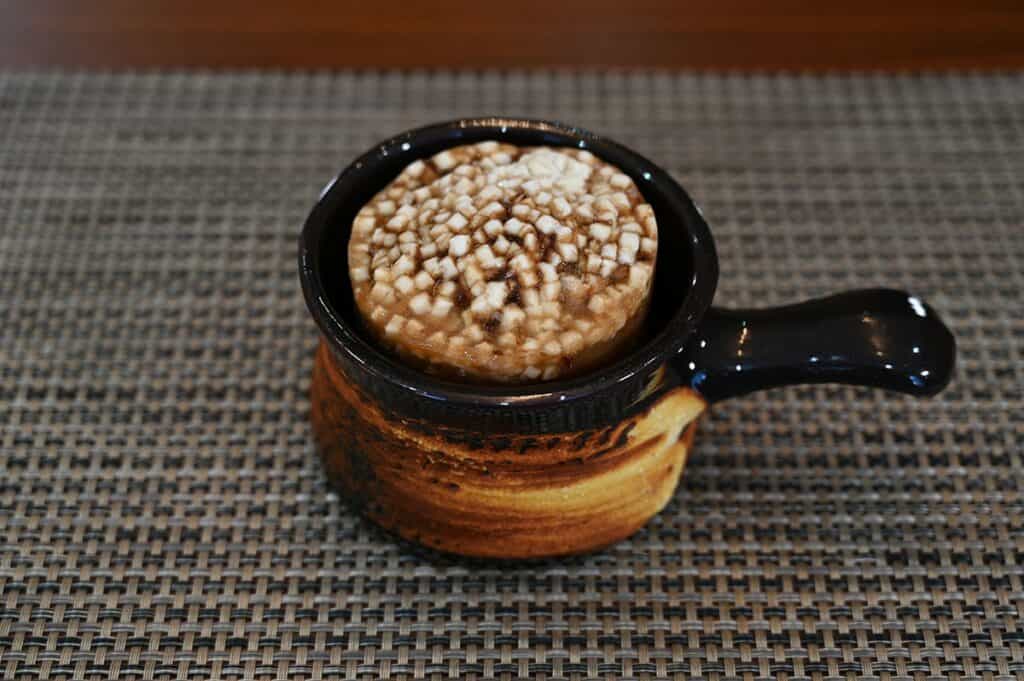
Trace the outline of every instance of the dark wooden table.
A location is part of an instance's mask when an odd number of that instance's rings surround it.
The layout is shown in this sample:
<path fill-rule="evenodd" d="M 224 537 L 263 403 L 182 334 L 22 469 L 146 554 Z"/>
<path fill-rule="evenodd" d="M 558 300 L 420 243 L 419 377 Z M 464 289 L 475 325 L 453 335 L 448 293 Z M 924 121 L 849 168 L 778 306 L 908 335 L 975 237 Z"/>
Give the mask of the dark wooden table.
<path fill-rule="evenodd" d="M 135 67 L 274 67 L 297 68 L 344 67 L 670 67 L 732 69 L 856 69 L 1003 68 L 1024 66 L 1024 1 L 868 0 L 837 2 L 810 2 L 747 0 L 611 1 L 464 0 L 427 2 L 207 0 L 0 0 L 0 66 Z"/>

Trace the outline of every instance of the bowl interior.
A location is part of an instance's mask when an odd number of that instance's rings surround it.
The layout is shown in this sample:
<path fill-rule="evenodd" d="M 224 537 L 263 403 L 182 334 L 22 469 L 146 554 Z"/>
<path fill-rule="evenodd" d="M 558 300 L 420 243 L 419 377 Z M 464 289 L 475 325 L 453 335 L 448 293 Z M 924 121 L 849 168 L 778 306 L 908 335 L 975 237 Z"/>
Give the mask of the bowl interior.
<path fill-rule="evenodd" d="M 431 386 L 456 392 L 469 389 L 476 395 L 520 397 L 566 393 L 601 379 L 616 380 L 656 361 L 660 363 L 671 346 L 679 347 L 711 299 L 718 267 L 697 277 L 701 257 L 714 259 L 713 245 L 702 219 L 681 189 L 657 166 L 625 148 L 581 130 L 542 122 L 500 120 L 492 122 L 469 121 L 433 126 L 401 135 L 366 153 L 327 187 L 306 226 L 303 244 L 312 260 L 311 275 L 319 286 L 321 301 L 344 331 L 351 334 L 347 347 L 408 381 L 417 375 Z M 583 147 L 629 174 L 655 212 L 659 227 L 659 243 L 651 306 L 642 340 L 632 351 L 610 364 L 571 378 L 512 386 L 459 383 L 418 372 L 378 347 L 363 330 L 348 278 L 347 245 L 355 213 L 410 163 L 450 147 L 485 140 L 496 140 L 523 146 Z M 694 233 L 695 219 L 704 233 Z M 694 301 L 695 286 L 703 289 Z"/>

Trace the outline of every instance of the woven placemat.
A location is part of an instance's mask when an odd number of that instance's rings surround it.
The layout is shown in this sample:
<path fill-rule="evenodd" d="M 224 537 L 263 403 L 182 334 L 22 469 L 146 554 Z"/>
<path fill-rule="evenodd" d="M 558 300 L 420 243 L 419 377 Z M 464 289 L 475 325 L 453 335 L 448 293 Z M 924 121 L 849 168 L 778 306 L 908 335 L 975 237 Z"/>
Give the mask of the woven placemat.
<path fill-rule="evenodd" d="M 1021 388 L 1024 377 L 1024 74 L 876 77 L 492 74 L 20 74 L 0 75 L 0 673 L 3 679 L 413 678 L 1024 679 L 1024 431 Z M 720 304 L 778 304 L 850 287 L 884 285 L 911 289 L 937 306 L 960 341 L 959 374 L 947 392 L 929 402 L 834 385 L 780 389 L 721 404 L 704 424 L 682 485 L 666 510 L 630 540 L 590 556 L 528 565 L 480 564 L 416 551 L 360 520 L 327 488 L 311 444 L 306 393 L 316 333 L 302 303 L 295 270 L 296 233 L 321 186 L 357 153 L 401 129 L 459 115 L 490 113 L 556 117 L 609 134 L 665 165 L 691 190 L 713 225 L 722 261 Z"/>

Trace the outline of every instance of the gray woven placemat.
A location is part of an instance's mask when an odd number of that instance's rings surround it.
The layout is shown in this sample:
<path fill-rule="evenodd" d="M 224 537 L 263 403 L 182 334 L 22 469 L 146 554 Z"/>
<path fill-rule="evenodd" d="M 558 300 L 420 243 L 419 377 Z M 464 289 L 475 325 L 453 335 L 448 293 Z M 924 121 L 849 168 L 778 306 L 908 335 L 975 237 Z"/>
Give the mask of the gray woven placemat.
<path fill-rule="evenodd" d="M 0 74 L 0 667 L 1 678 L 537 678 L 1024 679 L 1024 476 L 1021 384 L 1024 347 L 1024 75 L 895 77 L 701 77 L 669 75 L 211 75 L 162 75 Z M 316 336 L 300 298 L 295 271 L 296 234 L 321 185 L 354 155 L 397 130 L 458 115 L 484 112 L 559 117 L 613 136 L 664 164 L 690 189 L 713 224 L 722 260 L 720 303 L 776 304 L 858 285 L 910 287 L 942 310 L 960 340 L 959 377 L 940 398 L 924 402 L 858 389 L 823 386 L 778 390 L 720 405 L 705 423 L 683 483 L 669 507 L 634 538 L 586 558 L 500 567 L 417 553 L 356 518 L 325 486 L 306 426 L 308 373 Z"/>

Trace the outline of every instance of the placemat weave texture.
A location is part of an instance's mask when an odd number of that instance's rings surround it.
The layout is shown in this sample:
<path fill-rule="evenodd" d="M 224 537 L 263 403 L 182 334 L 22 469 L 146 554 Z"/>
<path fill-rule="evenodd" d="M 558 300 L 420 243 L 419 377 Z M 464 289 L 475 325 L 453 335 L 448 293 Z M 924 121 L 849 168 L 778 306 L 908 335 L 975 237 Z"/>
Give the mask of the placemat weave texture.
<path fill-rule="evenodd" d="M 410 679 L 415 678 L 1024 679 L 1024 427 L 1021 391 L 1024 356 L 1024 74 L 875 77 L 503 74 L 114 74 L 0 73 L 0 679 Z M 295 261 L 297 232 L 321 187 L 356 154 L 401 129 L 461 115 L 494 113 L 564 118 L 620 140 L 663 164 L 691 191 L 712 223 L 723 264 L 718 304 L 767 306 L 864 285 L 912 289 L 942 312 L 960 340 L 958 375 L 949 390 L 929 402 L 836 385 L 780 389 L 721 404 L 706 419 L 680 489 L 665 511 L 631 539 L 592 556 L 525 565 L 468 562 L 415 550 L 358 519 L 326 485 L 311 443 L 306 395 L 316 333 L 300 298 Z"/>

